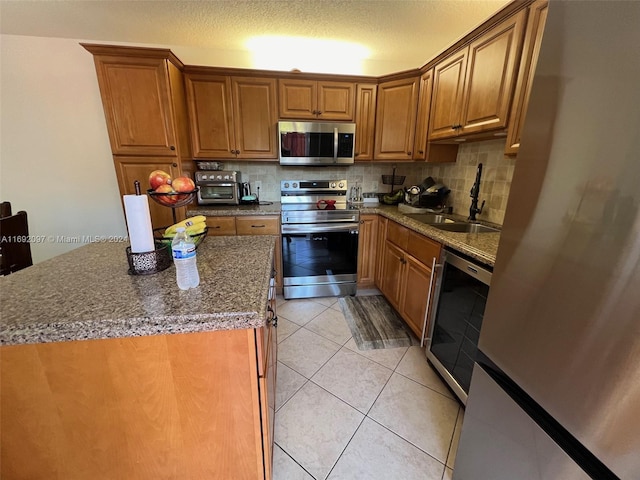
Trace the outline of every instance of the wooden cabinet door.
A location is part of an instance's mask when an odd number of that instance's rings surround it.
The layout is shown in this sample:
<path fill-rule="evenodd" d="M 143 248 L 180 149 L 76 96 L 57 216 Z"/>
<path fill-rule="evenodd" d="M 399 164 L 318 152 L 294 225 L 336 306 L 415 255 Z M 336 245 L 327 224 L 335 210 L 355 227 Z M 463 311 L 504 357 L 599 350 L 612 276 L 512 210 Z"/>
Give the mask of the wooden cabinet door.
<path fill-rule="evenodd" d="M 379 288 L 382 292 L 383 264 L 384 252 L 386 247 L 386 243 L 388 219 L 382 216 L 378 216 L 377 241 L 375 258 L 376 256 L 375 264 L 375 286 Z"/>
<path fill-rule="evenodd" d="M 401 311 L 400 303 L 403 286 L 405 258 L 404 251 L 399 248 L 391 242 L 387 240 L 383 257 L 382 276 L 382 281 L 381 290 L 389 302 L 396 310 Z"/>
<path fill-rule="evenodd" d="M 317 105 L 317 81 L 298 79 L 280 79 L 278 83 L 279 87 L 279 118 L 307 119 L 309 120 L 316 119 Z"/>
<path fill-rule="evenodd" d="M 275 409 L 275 395 L 277 367 L 277 328 L 273 323 L 275 316 L 275 310 L 269 313 L 270 317 L 265 327 L 256 330 L 256 337 L 258 348 L 258 363 L 261 419 L 262 423 L 262 441 L 265 479 L 270 480 L 272 476 Z"/>
<path fill-rule="evenodd" d="M 508 117 L 521 48 L 527 10 L 523 10 L 486 32 L 479 38 L 470 44 L 469 48 L 462 114 L 459 123 L 462 127 L 458 133 L 468 134 L 504 128 L 507 126 Z"/>
<path fill-rule="evenodd" d="M 233 77 L 232 80 L 235 147 L 237 158 L 264 159 L 274 159 L 278 157 L 277 142 L 277 123 L 278 119 L 276 97 L 276 80 L 267 78 Z"/>
<path fill-rule="evenodd" d="M 357 266 L 358 276 L 357 281 L 358 287 L 365 288 L 369 288 L 375 286 L 375 277 L 377 242 L 377 237 L 378 215 L 361 215 L 360 220 L 358 251 L 358 268 Z"/>
<path fill-rule="evenodd" d="M 416 232 L 411 231 L 408 238 L 407 251 L 406 280 L 401 303 L 403 316 L 417 336 L 422 339 L 422 332 L 427 332 L 429 328 L 425 324 L 432 299 L 429 294 L 435 286 L 431 284 L 432 270 L 440 256 L 442 245 Z"/>
<path fill-rule="evenodd" d="M 149 174 L 155 170 L 162 170 L 169 173 L 173 179 L 181 174 L 179 164 L 167 158 L 129 157 L 121 157 L 115 156 L 114 160 L 120 193 L 121 195 L 130 194 L 135 194 L 134 181 L 139 180 L 142 192 L 144 192 L 149 188 L 148 181 Z M 171 208 L 160 204 L 149 197 L 149 205 L 153 228 L 167 227 L 174 223 Z M 185 207 L 176 208 L 176 218 L 179 221 L 185 218 Z"/>
<path fill-rule="evenodd" d="M 317 117 L 322 120 L 352 121 L 354 117 L 354 111 L 356 87 L 354 83 L 348 82 L 341 82 L 326 81 L 322 82 L 318 82 L 317 91 Z"/>
<path fill-rule="evenodd" d="M 530 7 L 517 82 L 511 109 L 505 153 L 511 155 L 517 154 L 520 144 L 520 138 L 526 115 L 529 98 L 538 58 L 548 11 L 548 0 L 536 0 Z"/>
<path fill-rule="evenodd" d="M 458 123 L 460 118 L 463 101 L 464 82 L 467 59 L 468 47 L 455 53 L 434 67 L 433 80 L 433 92 L 431 100 L 429 127 L 429 140 L 457 137 Z"/>
<path fill-rule="evenodd" d="M 401 308 L 400 313 L 417 337 L 421 339 L 429 295 L 431 272 L 431 268 L 426 266 L 408 254 L 405 257 L 406 262 L 405 267 L 403 287 L 401 294 L 400 302 Z"/>
<path fill-rule="evenodd" d="M 113 155 L 131 155 L 176 156 L 176 135 L 173 123 L 173 115 L 166 59 L 100 55 L 95 55 L 94 58 L 112 151 Z"/>
<path fill-rule="evenodd" d="M 428 142 L 429 130 L 429 117 L 430 113 L 433 87 L 433 69 L 421 75 L 420 84 L 420 89 L 417 114 L 414 145 L 413 159 L 421 161 L 442 163 L 447 162 L 455 162 L 457 159 L 458 145 L 444 144 L 434 144 Z"/>
<path fill-rule="evenodd" d="M 318 119 L 326 120 L 352 121 L 354 116 L 355 94 L 355 84 L 348 82 L 319 81 L 299 79 L 280 79 L 279 84 L 279 118 L 285 118 L 314 120 Z"/>
<path fill-rule="evenodd" d="M 222 75 L 192 74 L 186 76 L 185 84 L 194 158 L 220 158 L 227 159 L 231 156 L 235 156 L 235 141 L 234 136 L 231 85 L 230 77 Z"/>
<path fill-rule="evenodd" d="M 355 149 L 355 161 L 368 161 L 374 159 L 374 140 L 377 85 L 371 84 L 358 84 L 356 94 L 356 107 L 355 120 L 356 126 Z"/>
<path fill-rule="evenodd" d="M 417 160 L 426 160 L 427 150 L 427 144 L 429 120 L 429 115 L 431 104 L 431 100 L 433 84 L 433 69 L 421 75 L 420 84 L 417 115 L 416 120 L 415 137 L 413 153 L 413 158 Z"/>
<path fill-rule="evenodd" d="M 411 160 L 412 156 L 414 140 L 418 91 L 418 77 L 404 79 L 381 83 L 378 87 L 378 97 L 376 115 L 375 151 L 374 160 Z"/>

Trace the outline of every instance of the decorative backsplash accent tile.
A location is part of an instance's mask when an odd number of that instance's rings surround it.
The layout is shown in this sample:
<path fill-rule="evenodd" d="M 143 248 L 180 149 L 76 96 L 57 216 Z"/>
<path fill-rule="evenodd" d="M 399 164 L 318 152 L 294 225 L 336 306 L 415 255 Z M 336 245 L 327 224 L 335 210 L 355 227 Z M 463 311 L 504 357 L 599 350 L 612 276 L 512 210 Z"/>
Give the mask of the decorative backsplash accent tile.
<path fill-rule="evenodd" d="M 453 207 L 454 212 L 467 216 L 471 202 L 470 191 L 475 181 L 478 163 L 483 163 L 483 169 L 479 193 L 479 202 L 486 201 L 482 214 L 476 218 L 502 225 L 515 166 L 515 158 L 504 155 L 505 139 L 500 139 L 461 145 L 458 152 L 457 161 L 451 164 L 429 165 L 422 166 L 422 176 L 430 176 L 448 186 L 451 190 L 448 199 L 449 205 Z"/>
<path fill-rule="evenodd" d="M 470 190 L 475 180 L 478 163 L 483 163 L 483 173 L 480 186 L 479 201 L 486 201 L 483 213 L 476 218 L 502 225 L 515 164 L 515 159 L 504 155 L 505 139 L 465 144 L 460 145 L 456 163 L 440 164 L 376 162 L 357 163 L 347 167 L 292 167 L 262 162 L 240 162 L 233 160 L 223 162 L 225 170 L 236 170 L 241 172 L 243 181 L 249 181 L 255 194 L 255 181 L 262 181 L 262 187 L 259 194 L 261 200 L 270 201 L 280 201 L 280 181 L 287 179 L 339 179 L 346 178 L 350 186 L 356 183 L 363 187 L 363 192 L 377 192 L 388 193 L 392 187 L 382 183 L 382 175 L 391 175 L 395 164 L 397 176 L 406 175 L 404 187 L 419 184 L 428 176 L 452 189 L 447 201 L 455 213 L 467 216 L 471 201 Z"/>

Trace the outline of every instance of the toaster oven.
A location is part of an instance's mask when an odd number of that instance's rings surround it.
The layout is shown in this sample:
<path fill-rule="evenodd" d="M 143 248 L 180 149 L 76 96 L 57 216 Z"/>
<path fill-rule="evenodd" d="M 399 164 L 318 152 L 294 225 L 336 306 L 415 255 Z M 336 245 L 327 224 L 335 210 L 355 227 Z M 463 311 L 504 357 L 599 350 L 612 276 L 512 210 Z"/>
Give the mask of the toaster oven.
<path fill-rule="evenodd" d="M 195 182 L 199 189 L 197 196 L 197 201 L 199 205 L 212 205 L 216 204 L 231 205 L 239 205 L 241 197 L 241 183 L 240 172 L 234 171 L 197 171 L 195 174 Z"/>

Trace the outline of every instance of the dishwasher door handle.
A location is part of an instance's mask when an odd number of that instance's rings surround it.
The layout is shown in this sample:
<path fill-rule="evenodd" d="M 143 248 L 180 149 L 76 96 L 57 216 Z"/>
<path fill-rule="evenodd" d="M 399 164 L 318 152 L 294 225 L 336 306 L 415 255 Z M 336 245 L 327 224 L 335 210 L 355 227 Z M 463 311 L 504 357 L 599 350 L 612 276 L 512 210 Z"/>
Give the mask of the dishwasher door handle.
<path fill-rule="evenodd" d="M 431 302 L 432 294 L 434 290 L 434 282 L 436 270 L 443 265 L 436 263 L 436 257 L 434 257 L 432 261 L 432 265 L 430 277 L 428 297 L 424 316 L 420 347 L 423 347 L 425 343 L 425 339 L 426 329 L 428 321 L 429 315 L 429 309 Z"/>

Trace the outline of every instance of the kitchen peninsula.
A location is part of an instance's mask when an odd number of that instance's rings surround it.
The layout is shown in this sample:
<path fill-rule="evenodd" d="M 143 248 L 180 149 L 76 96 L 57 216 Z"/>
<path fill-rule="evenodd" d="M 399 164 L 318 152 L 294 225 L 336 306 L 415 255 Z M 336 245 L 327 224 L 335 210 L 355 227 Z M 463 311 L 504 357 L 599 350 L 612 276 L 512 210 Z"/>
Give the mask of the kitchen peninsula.
<path fill-rule="evenodd" d="M 99 478 L 155 479 L 168 478 L 270 478 L 276 353 L 275 312 L 270 290 L 276 236 L 266 236 L 210 237 L 197 249 L 201 283 L 199 288 L 181 292 L 176 285 L 174 267 L 152 275 L 127 275 L 126 243 L 93 243 L 0 279 L 1 298 L 1 477 L 62 479 Z"/>

